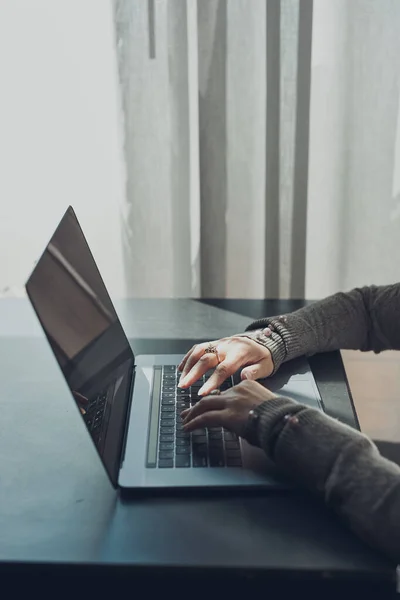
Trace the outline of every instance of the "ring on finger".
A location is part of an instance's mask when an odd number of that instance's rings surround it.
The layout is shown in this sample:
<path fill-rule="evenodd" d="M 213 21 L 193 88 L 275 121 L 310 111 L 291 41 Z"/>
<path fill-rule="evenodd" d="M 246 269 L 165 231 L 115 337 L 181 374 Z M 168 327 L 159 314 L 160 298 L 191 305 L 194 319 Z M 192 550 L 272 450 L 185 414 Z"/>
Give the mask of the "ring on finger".
<path fill-rule="evenodd" d="M 221 390 L 217 388 L 217 389 L 212 390 L 210 393 L 210 395 L 219 395 L 221 394 Z"/>
<path fill-rule="evenodd" d="M 213 354 L 216 356 L 218 363 L 220 362 L 219 357 L 218 351 L 216 346 L 210 342 L 209 342 L 207 347 L 206 348 L 205 347 L 204 354 Z"/>

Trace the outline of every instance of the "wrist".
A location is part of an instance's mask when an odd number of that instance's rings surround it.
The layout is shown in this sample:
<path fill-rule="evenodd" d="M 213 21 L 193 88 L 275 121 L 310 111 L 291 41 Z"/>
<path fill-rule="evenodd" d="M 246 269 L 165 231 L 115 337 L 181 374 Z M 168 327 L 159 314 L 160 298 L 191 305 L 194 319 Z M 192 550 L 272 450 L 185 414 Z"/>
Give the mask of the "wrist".
<path fill-rule="evenodd" d="M 305 407 L 290 399 L 283 397 L 276 397 L 271 400 L 267 400 L 250 410 L 245 430 L 244 437 L 253 445 L 263 448 L 269 458 L 273 458 L 276 441 L 286 425 L 291 423 L 291 419 L 295 418 L 296 414 L 305 408 Z"/>
<path fill-rule="evenodd" d="M 242 337 L 246 337 L 251 340 L 259 344 L 265 348 L 270 352 L 273 365 L 273 370 L 271 375 L 274 375 L 286 358 L 287 352 L 285 344 L 283 339 L 279 332 L 275 330 L 271 328 L 267 327 L 261 330 L 251 331 L 241 334 Z"/>
<path fill-rule="evenodd" d="M 293 313 L 289 313 L 291 314 L 257 320 L 250 324 L 246 330 L 246 334 L 250 334 L 254 340 L 270 349 L 274 362 L 274 373 L 278 370 L 282 363 L 302 355 L 308 354 L 298 330 L 298 325 L 299 318 Z M 263 335 L 259 336 L 260 332 Z"/>

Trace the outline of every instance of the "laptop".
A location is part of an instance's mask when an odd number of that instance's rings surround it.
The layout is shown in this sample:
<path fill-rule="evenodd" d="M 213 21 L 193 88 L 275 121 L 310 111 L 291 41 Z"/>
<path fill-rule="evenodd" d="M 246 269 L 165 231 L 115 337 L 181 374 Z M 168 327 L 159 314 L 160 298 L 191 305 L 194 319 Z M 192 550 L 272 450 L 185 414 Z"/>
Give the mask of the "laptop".
<path fill-rule="evenodd" d="M 121 324 L 73 209 L 69 207 L 34 269 L 26 285 L 27 293 L 68 386 L 77 408 L 77 417 L 82 419 L 112 484 L 122 488 L 255 487 L 286 487 L 287 483 L 276 473 L 263 452 L 232 433 L 221 428 L 199 430 L 189 434 L 183 431 L 180 414 L 183 409 L 193 405 L 199 400 L 197 392 L 210 372 L 188 390 L 179 390 L 177 366 L 182 359 L 181 355 L 135 355 Z M 302 359 L 283 366 L 276 376 L 267 380 L 268 388 L 317 408 L 323 408 L 318 389 L 307 360 Z M 221 388 L 226 389 L 235 384 L 235 378 L 229 378 Z"/>

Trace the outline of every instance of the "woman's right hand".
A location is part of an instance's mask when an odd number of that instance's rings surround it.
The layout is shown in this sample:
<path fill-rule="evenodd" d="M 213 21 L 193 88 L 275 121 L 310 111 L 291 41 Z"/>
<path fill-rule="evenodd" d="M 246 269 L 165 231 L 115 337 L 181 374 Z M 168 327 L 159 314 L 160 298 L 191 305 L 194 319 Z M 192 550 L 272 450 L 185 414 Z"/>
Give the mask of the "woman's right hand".
<path fill-rule="evenodd" d="M 199 344 L 193 347 L 184 357 L 178 368 L 182 373 L 179 383 L 179 387 L 186 388 L 193 384 L 209 370 L 215 368 L 215 371 L 199 391 L 198 395 L 207 395 L 217 388 L 230 376 L 241 368 L 241 380 L 249 379 L 254 380 L 264 378 L 272 374 L 274 368 L 271 353 L 268 349 L 257 342 L 244 336 L 236 335 L 208 343 Z M 206 352 L 210 344 L 217 352 Z"/>

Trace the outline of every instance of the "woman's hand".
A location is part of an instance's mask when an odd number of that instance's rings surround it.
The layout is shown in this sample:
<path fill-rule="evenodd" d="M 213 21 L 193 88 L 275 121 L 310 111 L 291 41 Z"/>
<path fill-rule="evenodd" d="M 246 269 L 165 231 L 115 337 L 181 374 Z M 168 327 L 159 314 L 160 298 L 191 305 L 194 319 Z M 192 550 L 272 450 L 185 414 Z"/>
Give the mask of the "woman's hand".
<path fill-rule="evenodd" d="M 206 427 L 223 427 L 235 433 L 240 436 L 244 436 L 249 416 L 249 411 L 265 401 L 273 399 L 277 396 L 256 381 L 242 381 L 240 384 L 218 395 L 211 395 L 200 400 L 195 406 L 182 412 L 181 416 L 183 420 L 185 431 L 189 432 L 198 429 Z"/>
<path fill-rule="evenodd" d="M 209 370 L 215 368 L 213 374 L 199 391 L 199 395 L 206 395 L 218 387 L 229 377 L 241 368 L 245 367 L 242 371 L 241 376 L 242 380 L 249 379 L 255 380 L 269 376 L 273 371 L 274 367 L 270 351 L 259 343 L 248 338 L 237 335 L 212 342 L 196 345 L 187 353 L 178 367 L 182 372 L 179 387 L 186 388 L 193 384 Z M 216 353 L 206 352 L 210 344 L 215 348 Z"/>

